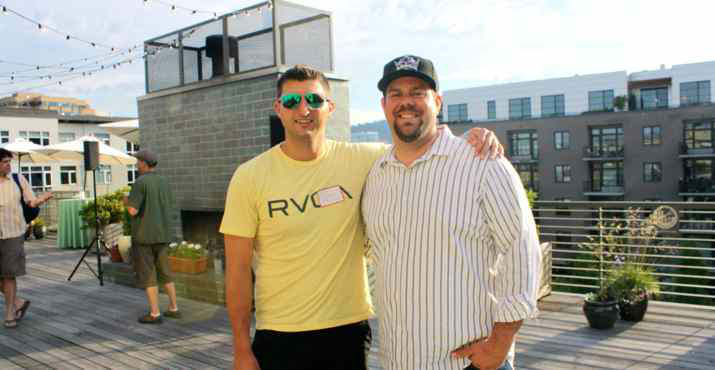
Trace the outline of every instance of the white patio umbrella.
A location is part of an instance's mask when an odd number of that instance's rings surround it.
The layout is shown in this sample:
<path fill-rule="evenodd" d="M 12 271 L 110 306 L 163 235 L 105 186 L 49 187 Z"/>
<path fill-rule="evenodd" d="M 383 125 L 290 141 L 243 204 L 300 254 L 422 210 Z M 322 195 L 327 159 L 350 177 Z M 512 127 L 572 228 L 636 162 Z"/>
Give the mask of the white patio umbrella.
<path fill-rule="evenodd" d="M 31 142 L 23 138 L 17 138 L 12 142 L 2 144 L 1 147 L 17 155 L 18 159 L 18 170 L 20 167 L 22 158 L 24 158 L 34 163 L 41 163 L 54 161 L 54 159 L 39 151 L 43 149 L 44 147 Z"/>
<path fill-rule="evenodd" d="M 113 134 L 133 143 L 139 143 L 140 139 L 139 128 L 139 124 L 138 120 L 127 120 L 123 121 L 120 121 L 103 124 L 98 125 L 106 130 L 110 133 Z"/>
<path fill-rule="evenodd" d="M 41 147 L 38 151 L 49 156 L 54 159 L 60 161 L 64 160 L 71 161 L 82 161 L 84 157 L 84 142 L 87 141 L 99 142 L 99 162 L 102 164 L 114 164 L 129 165 L 137 163 L 135 158 L 119 150 L 105 144 L 100 140 L 92 136 L 84 136 L 80 138 L 72 141 Z"/>

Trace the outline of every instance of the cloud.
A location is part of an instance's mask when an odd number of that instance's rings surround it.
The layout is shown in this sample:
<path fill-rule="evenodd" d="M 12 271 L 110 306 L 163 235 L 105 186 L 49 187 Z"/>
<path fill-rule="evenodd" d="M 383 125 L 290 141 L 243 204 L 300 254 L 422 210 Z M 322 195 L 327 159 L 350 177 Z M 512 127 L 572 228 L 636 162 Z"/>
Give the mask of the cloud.
<path fill-rule="evenodd" d="M 669 65 L 710 60 L 715 60 L 709 28 L 715 5 L 712 1 L 683 0 L 676 4 L 665 0 L 591 0 L 575 1 L 553 0 L 385 0 L 344 1 L 325 0 L 292 0 L 304 5 L 332 11 L 336 74 L 350 79 L 351 123 L 382 119 L 379 104 L 380 95 L 375 86 L 381 75 L 384 63 L 399 55 L 410 53 L 430 58 L 435 62 L 443 90 L 529 80 L 622 70 L 637 71 L 656 68 L 662 63 Z M 45 1 L 5 0 L 4 5 L 80 37 L 114 45 L 129 47 L 148 39 L 206 20 L 206 15 L 191 16 L 181 12 L 172 15 L 165 6 L 156 3 L 144 8 L 141 1 L 113 1 L 73 0 L 49 7 Z M 4 34 L 13 36 L 4 38 L 2 58 L 36 64 L 49 64 L 59 61 L 94 55 L 103 52 L 74 41 L 67 41 L 49 32 L 40 34 L 27 23 L 14 17 L 4 17 L 0 27 Z M 90 79 L 53 89 L 57 93 L 86 95 L 100 110 L 129 112 L 136 111 L 136 95 L 143 95 L 143 67 L 137 66 L 131 69 L 97 75 Z M 222 13 L 255 4 L 258 0 L 205 0 L 194 3 L 204 9 Z M 0 65 L 0 73 L 7 70 Z"/>

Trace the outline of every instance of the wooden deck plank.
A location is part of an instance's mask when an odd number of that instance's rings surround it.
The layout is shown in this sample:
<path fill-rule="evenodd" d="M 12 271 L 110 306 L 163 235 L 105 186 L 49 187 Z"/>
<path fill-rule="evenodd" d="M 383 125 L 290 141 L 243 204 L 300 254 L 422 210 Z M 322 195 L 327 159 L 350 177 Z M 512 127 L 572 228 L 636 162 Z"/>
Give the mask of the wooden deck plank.
<path fill-rule="evenodd" d="M 28 275 L 18 279 L 20 295 L 33 301 L 32 306 L 16 330 L 0 330 L 0 369 L 76 369 L 81 368 L 194 369 L 230 368 L 232 357 L 230 324 L 224 307 L 179 298 L 179 305 L 185 316 L 179 320 L 165 319 L 162 325 L 143 325 L 136 322 L 137 317 L 148 310 L 143 290 L 107 283 L 103 288 L 85 266 L 81 266 L 71 282 L 65 281 L 81 254 L 81 250 L 58 250 L 50 241 L 27 243 Z M 715 369 L 715 312 L 713 308 L 667 304 L 652 302 L 644 321 L 634 324 L 619 322 L 613 330 L 601 331 L 588 328 L 581 310 L 582 296 L 554 294 L 542 301 L 540 318 L 524 324 L 517 339 L 517 367 L 527 369 L 617 369 L 626 368 L 649 369 Z M 377 321 L 372 320 L 374 340 L 367 359 L 370 369 L 380 369 L 379 362 Z M 94 268 L 96 256 L 88 255 L 87 260 Z M 163 294 L 160 298 L 163 308 L 168 302 Z"/>

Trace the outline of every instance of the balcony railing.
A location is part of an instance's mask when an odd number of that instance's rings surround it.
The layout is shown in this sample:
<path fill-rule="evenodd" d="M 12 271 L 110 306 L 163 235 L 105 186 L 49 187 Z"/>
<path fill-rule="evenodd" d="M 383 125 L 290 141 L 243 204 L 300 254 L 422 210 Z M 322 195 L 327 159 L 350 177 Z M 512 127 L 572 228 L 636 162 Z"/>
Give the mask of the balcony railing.
<path fill-rule="evenodd" d="M 583 181 L 583 193 L 598 193 L 606 195 L 614 194 L 618 195 L 622 195 L 625 191 L 623 182 L 611 183 L 613 184 L 588 181 Z"/>
<path fill-rule="evenodd" d="M 715 203 L 707 202 L 630 202 L 536 201 L 533 209 L 537 223 L 541 242 L 552 242 L 552 285 L 554 291 L 584 293 L 595 290 L 607 271 L 626 261 L 651 269 L 659 282 L 661 293 L 658 300 L 715 306 Z M 598 244 L 606 247 L 601 255 L 588 246 Z M 654 227 L 658 231 L 654 234 L 640 230 Z M 655 210 L 664 205 L 657 213 L 663 217 L 651 218 Z M 640 221 L 633 222 L 635 214 Z"/>
<path fill-rule="evenodd" d="M 688 143 L 683 141 L 684 142 L 680 142 L 679 151 L 680 156 L 685 158 L 690 157 L 710 157 L 715 156 L 715 146 L 711 143 L 710 147 L 703 147 L 691 148 Z"/>
<path fill-rule="evenodd" d="M 696 178 L 692 179 L 679 180 L 679 193 L 706 194 L 706 193 L 715 194 L 715 183 L 712 179 L 702 178 Z"/>
<path fill-rule="evenodd" d="M 587 146 L 583 148 L 583 160 L 603 160 L 624 159 L 624 146 L 613 146 L 603 147 L 591 146 Z"/>
<path fill-rule="evenodd" d="M 539 157 L 538 153 L 529 153 L 525 154 L 517 153 L 510 153 L 509 156 L 510 161 L 514 163 L 529 163 L 538 162 Z"/>

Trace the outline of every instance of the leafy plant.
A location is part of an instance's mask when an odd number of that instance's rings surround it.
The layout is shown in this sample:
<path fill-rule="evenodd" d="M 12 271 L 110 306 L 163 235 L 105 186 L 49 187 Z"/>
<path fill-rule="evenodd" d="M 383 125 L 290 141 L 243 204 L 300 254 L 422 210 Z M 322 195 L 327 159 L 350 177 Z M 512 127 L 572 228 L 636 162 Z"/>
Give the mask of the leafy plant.
<path fill-rule="evenodd" d="M 529 188 L 526 188 L 526 192 L 528 201 L 530 208 L 532 208 L 533 210 L 534 203 L 538 198 L 538 193 L 533 190 Z"/>
<path fill-rule="evenodd" d="M 613 103 L 614 107 L 621 111 L 623 111 L 626 105 L 627 101 L 627 97 L 623 95 L 619 96 L 617 96 L 613 98 Z"/>
<path fill-rule="evenodd" d="M 625 218 L 614 217 L 610 219 L 604 218 L 603 211 L 599 209 L 599 220 L 596 226 L 598 236 L 588 237 L 589 241 L 578 246 L 591 251 L 599 272 L 599 290 L 597 294 L 604 294 L 604 289 L 608 290 L 615 298 L 638 299 L 642 294 L 658 292 L 658 281 L 645 266 L 656 263 L 662 254 L 671 252 L 667 249 L 662 247 L 657 240 L 660 225 L 668 224 L 671 216 L 659 207 L 646 217 L 645 212 L 637 208 L 629 208 L 624 212 Z"/>
<path fill-rule="evenodd" d="M 97 217 L 99 221 L 99 227 L 103 227 L 110 224 L 122 221 L 125 208 L 123 203 L 124 193 L 127 190 L 123 188 L 113 192 L 97 197 L 96 203 L 97 207 Z M 95 228 L 97 223 L 95 217 L 95 201 L 90 201 L 83 205 L 80 211 L 80 215 L 85 224 L 84 228 Z"/>
<path fill-rule="evenodd" d="M 169 250 L 168 255 L 174 257 L 192 259 L 198 259 L 202 257 L 207 255 L 207 249 L 200 244 L 196 243 L 189 243 L 185 241 L 180 242 L 182 243 L 171 243 L 169 246 Z"/>
<path fill-rule="evenodd" d="M 45 224 L 44 220 L 40 217 L 37 217 L 36 219 L 31 222 L 31 223 L 33 227 L 41 228 L 46 225 Z"/>
<path fill-rule="evenodd" d="M 122 227 L 124 236 L 131 236 L 131 217 L 128 211 L 128 210 L 125 209 L 123 213 Z"/>
<path fill-rule="evenodd" d="M 635 303 L 652 296 L 656 295 L 660 292 L 658 281 L 653 274 L 651 270 L 633 263 L 627 262 L 609 272 L 606 285 L 612 289 L 617 299 L 623 301 Z"/>

